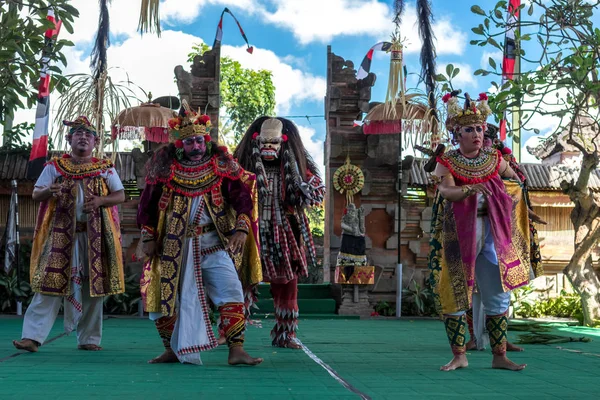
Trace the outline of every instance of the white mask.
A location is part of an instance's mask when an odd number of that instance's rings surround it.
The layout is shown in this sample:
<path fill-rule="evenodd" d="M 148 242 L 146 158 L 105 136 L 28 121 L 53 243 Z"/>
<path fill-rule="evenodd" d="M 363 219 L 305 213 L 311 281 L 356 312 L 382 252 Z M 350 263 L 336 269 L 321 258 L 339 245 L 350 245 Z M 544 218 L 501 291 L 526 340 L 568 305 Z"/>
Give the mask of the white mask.
<path fill-rule="evenodd" d="M 264 121 L 261 127 L 259 138 L 261 157 L 268 162 L 278 158 L 282 140 L 283 123 L 279 120 L 275 118 L 271 118 Z"/>

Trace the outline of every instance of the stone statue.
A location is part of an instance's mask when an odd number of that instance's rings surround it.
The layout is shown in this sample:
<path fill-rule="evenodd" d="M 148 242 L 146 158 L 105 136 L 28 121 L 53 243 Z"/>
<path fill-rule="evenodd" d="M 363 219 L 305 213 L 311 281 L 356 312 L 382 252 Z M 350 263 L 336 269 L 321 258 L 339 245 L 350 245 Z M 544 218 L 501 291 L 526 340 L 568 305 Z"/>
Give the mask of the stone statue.
<path fill-rule="evenodd" d="M 364 209 L 361 207 L 357 209 L 353 203 L 349 203 L 341 220 L 342 234 L 342 239 L 340 251 L 337 257 L 337 265 L 348 281 L 355 271 L 355 267 L 362 267 L 367 266 L 367 262 L 365 242 L 365 226 Z"/>

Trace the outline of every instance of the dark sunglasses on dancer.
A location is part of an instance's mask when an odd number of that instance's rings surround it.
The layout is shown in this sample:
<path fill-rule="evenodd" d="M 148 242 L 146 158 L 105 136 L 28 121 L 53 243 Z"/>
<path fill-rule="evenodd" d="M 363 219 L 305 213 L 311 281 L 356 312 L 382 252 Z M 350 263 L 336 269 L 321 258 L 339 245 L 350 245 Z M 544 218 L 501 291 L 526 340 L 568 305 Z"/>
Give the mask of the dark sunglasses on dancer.
<path fill-rule="evenodd" d="M 199 136 L 197 137 L 193 137 L 184 139 L 183 142 L 186 145 L 190 145 L 194 144 L 194 142 L 198 144 L 204 144 L 205 141 L 203 136 Z"/>

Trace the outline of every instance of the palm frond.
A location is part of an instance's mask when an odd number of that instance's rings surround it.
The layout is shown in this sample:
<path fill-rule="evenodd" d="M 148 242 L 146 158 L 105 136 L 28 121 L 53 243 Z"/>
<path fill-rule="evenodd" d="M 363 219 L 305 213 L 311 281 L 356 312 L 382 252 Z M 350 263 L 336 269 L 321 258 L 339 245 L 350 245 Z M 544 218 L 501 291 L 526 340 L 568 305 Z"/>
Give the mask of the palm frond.
<path fill-rule="evenodd" d="M 437 120 L 436 106 L 435 87 L 436 50 L 434 43 L 435 37 L 432 26 L 433 17 L 431 11 L 431 5 L 430 0 L 417 0 L 418 31 L 422 42 L 422 46 L 420 55 L 421 69 L 421 79 L 425 84 L 430 110 L 433 110 L 434 116 Z"/>
<path fill-rule="evenodd" d="M 98 152 L 103 153 L 106 145 L 113 145 L 113 154 L 117 143 L 110 139 L 110 128 L 112 122 L 122 110 L 142 102 L 139 94 L 144 97 L 145 93 L 141 88 L 130 81 L 127 74 L 126 80 L 115 82 L 111 76 L 107 73 L 100 98 L 102 99 L 102 106 L 101 121 L 98 121 L 99 109 L 96 97 L 97 80 L 91 74 L 74 74 L 65 76 L 70 82 L 69 88 L 60 96 L 54 119 L 55 128 L 50 136 L 58 149 L 67 150 L 68 146 L 65 140 L 67 131 L 61 122 L 65 120 L 72 120 L 81 115 L 88 116 L 92 125 L 104 127 L 109 129 L 102 129 L 101 146 Z M 110 68 L 109 71 L 117 68 Z"/>
<path fill-rule="evenodd" d="M 159 11 L 160 5 L 160 0 L 141 0 L 141 6 L 138 30 L 142 33 L 155 31 L 159 37 L 161 32 L 160 23 L 160 15 Z"/>

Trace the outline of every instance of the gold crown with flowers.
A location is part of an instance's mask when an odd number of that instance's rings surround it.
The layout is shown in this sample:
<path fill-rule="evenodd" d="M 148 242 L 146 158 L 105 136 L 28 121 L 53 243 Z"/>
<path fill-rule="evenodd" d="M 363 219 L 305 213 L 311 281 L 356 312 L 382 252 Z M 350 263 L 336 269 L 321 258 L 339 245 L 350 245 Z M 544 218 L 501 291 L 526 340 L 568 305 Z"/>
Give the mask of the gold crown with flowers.
<path fill-rule="evenodd" d="M 477 101 L 473 101 L 470 97 L 468 93 L 465 93 L 465 100 L 463 108 L 460 106 L 458 96 L 461 90 L 456 90 L 443 96 L 442 101 L 447 104 L 447 115 L 446 126 L 448 130 L 453 132 L 456 126 L 464 126 L 476 124 L 484 124 L 489 116 L 492 112 L 487 102 L 489 97 L 484 93 L 480 93 Z"/>
<path fill-rule="evenodd" d="M 210 118 L 208 115 L 197 113 L 191 110 L 186 110 L 184 116 L 178 116 L 169 120 L 169 141 L 173 143 L 190 137 L 203 136 L 209 135 L 211 128 L 211 123 Z"/>

